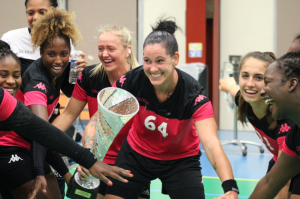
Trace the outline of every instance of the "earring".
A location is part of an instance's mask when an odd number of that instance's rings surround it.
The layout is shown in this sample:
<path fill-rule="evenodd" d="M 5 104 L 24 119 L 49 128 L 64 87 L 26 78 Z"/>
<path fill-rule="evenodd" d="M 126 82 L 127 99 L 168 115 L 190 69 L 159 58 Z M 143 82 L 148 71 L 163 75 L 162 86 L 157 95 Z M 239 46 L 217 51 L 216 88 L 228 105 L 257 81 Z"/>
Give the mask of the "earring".
<path fill-rule="evenodd" d="M 130 55 L 131 53 L 131 49 L 127 48 L 127 51 Z"/>
<path fill-rule="evenodd" d="M 172 62 L 174 63 L 175 60 L 173 58 Z"/>

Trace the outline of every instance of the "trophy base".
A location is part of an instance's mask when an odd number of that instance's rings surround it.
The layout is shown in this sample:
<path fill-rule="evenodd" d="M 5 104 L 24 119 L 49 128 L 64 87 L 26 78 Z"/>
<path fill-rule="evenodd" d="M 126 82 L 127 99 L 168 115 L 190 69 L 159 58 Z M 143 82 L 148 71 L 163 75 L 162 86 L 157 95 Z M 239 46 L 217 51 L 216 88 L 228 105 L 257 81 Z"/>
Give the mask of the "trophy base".
<path fill-rule="evenodd" d="M 87 189 L 79 185 L 74 178 L 74 177 L 77 172 L 77 169 L 74 174 L 70 180 L 70 181 L 67 192 L 66 196 L 72 199 L 96 199 L 97 197 L 99 186 L 93 189 Z"/>

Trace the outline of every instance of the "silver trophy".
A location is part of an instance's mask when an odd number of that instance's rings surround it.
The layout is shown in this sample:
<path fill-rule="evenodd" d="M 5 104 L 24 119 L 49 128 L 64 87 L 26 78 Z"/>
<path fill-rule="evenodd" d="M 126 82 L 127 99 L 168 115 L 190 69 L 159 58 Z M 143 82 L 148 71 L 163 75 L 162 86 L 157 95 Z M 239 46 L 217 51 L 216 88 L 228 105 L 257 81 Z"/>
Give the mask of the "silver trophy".
<path fill-rule="evenodd" d="M 124 125 L 138 112 L 139 108 L 139 104 L 136 98 L 131 94 L 127 91 L 120 88 L 109 87 L 103 89 L 99 92 L 97 97 L 98 105 L 98 113 L 96 130 L 93 145 L 91 150 L 92 152 L 98 160 L 103 161 L 104 158 L 115 138 Z M 97 196 L 97 191 L 100 184 L 100 180 L 92 176 L 85 180 L 80 179 L 78 172 L 74 176 L 76 183 L 83 188 L 79 190 L 78 187 L 73 185 L 74 189 L 71 189 L 75 191 L 70 191 L 69 198 L 72 194 L 72 198 L 94 198 L 94 195 Z M 78 196 L 75 193 L 76 190 L 82 196 Z"/>

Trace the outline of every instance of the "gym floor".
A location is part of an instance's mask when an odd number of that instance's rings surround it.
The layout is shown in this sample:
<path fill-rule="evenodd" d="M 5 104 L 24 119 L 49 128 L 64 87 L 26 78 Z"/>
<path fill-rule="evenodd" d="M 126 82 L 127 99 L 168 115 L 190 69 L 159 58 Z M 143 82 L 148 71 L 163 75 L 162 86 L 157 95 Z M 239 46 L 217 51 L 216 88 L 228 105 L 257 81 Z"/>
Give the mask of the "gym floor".
<path fill-rule="evenodd" d="M 231 145 L 224 145 L 223 148 L 232 166 L 235 178 L 238 184 L 240 192 L 239 198 L 248 198 L 254 189 L 259 180 L 264 176 L 268 167 L 269 160 L 272 158 L 272 154 L 264 147 L 265 152 L 261 154 L 257 146 L 247 145 L 247 155 L 243 157 L 241 150 L 239 146 L 230 144 Z M 202 170 L 206 199 L 212 199 L 219 196 L 223 194 L 221 183 L 216 173 L 210 164 L 206 156 L 202 146 L 200 145 L 202 151 L 202 155 L 200 159 Z M 150 195 L 152 199 L 169 199 L 170 197 L 166 195 L 161 194 L 161 183 L 158 179 L 151 182 L 151 191 Z M 238 137 L 242 140 L 246 140 L 261 143 L 255 132 L 239 132 Z M 219 137 L 221 141 L 233 138 L 233 131 L 219 131 Z M 81 126 L 77 129 L 81 130 Z M 69 197 L 64 197 L 66 199 Z"/>

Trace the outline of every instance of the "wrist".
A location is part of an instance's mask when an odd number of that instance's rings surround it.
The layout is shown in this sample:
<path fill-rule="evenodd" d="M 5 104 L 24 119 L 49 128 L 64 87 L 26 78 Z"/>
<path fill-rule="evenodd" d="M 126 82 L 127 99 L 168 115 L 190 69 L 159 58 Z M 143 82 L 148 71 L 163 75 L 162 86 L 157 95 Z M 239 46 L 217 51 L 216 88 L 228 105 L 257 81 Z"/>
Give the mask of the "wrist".
<path fill-rule="evenodd" d="M 228 192 L 229 191 L 233 191 L 238 193 L 239 195 L 239 191 L 236 181 L 234 179 L 231 179 L 223 181 L 222 186 L 222 187 L 224 191 L 224 193 Z"/>

